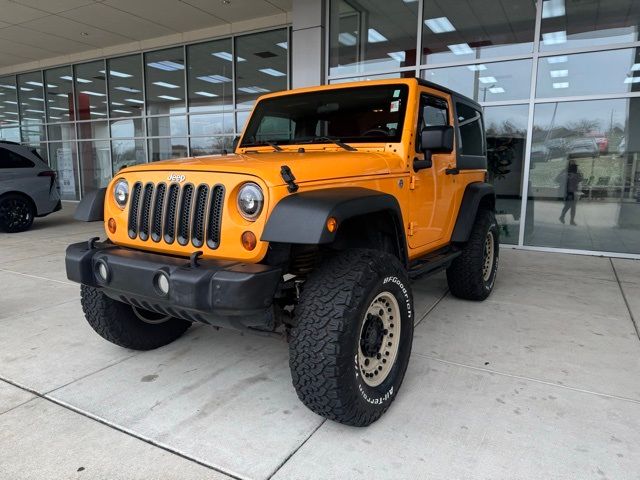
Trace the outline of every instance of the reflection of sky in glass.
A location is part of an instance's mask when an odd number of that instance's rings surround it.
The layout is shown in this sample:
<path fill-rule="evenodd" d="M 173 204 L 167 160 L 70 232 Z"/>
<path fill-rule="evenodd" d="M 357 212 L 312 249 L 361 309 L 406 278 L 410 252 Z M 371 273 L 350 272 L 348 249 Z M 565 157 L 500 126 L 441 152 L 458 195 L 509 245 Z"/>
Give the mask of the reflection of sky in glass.
<path fill-rule="evenodd" d="M 582 95 L 616 93 L 623 93 L 640 90 L 640 84 L 625 82 L 625 80 L 635 78 L 636 71 L 631 68 L 640 61 L 636 53 L 636 48 L 610 51 L 548 57 L 539 59 L 537 90 L 537 97 L 561 97 L 569 95 Z"/>

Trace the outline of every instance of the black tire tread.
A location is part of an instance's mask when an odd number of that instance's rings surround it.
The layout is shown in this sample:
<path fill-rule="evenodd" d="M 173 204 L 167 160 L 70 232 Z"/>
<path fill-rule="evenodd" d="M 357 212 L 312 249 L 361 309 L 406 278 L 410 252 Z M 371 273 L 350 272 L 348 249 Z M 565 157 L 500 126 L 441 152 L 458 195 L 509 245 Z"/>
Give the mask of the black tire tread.
<path fill-rule="evenodd" d="M 492 224 L 495 224 L 495 216 L 493 212 L 482 208 L 478 213 L 468 241 L 464 247 L 461 254 L 452 262 L 446 272 L 448 285 L 451 293 L 456 297 L 463 299 L 479 301 L 486 299 L 490 293 L 485 287 L 482 271 L 484 256 L 484 245 L 487 233 Z M 499 244 L 498 232 L 495 228 L 495 249 L 498 250 Z"/>
<path fill-rule="evenodd" d="M 141 321 L 134 313 L 131 306 L 112 299 L 96 288 L 81 284 L 81 302 L 85 317 L 92 328 L 101 336 L 110 342 L 122 347 L 137 350 L 151 350 L 168 344 L 181 336 L 190 327 L 191 323 L 183 319 L 172 318 L 163 323 L 157 324 L 151 324 Z"/>
<path fill-rule="evenodd" d="M 382 269 L 406 280 L 405 270 L 394 256 L 374 250 L 352 249 L 340 253 L 324 261 L 307 280 L 296 310 L 298 324 L 291 330 L 290 343 L 290 364 L 293 384 L 300 400 L 315 413 L 347 425 L 360 426 L 368 425 L 378 419 L 389 407 L 392 402 L 388 402 L 380 409 L 358 410 L 356 399 L 357 392 L 345 381 L 345 372 L 353 370 L 353 357 L 344 348 L 340 340 L 346 336 L 342 333 L 352 325 L 347 325 L 354 297 L 361 298 L 367 295 L 366 280 Z M 405 364 L 401 374 L 401 382 L 406 369 Z"/>

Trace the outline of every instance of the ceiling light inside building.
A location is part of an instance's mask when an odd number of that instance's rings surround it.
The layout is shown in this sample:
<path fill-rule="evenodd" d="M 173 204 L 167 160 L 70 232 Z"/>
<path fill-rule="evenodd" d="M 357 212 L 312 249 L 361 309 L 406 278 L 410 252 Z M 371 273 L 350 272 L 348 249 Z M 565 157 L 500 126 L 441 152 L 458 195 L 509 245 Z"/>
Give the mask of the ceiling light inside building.
<path fill-rule="evenodd" d="M 353 34 L 344 32 L 338 35 L 338 40 L 340 44 L 347 46 L 352 46 L 356 45 L 357 41 L 356 37 Z"/>
<path fill-rule="evenodd" d="M 452 24 L 447 17 L 439 17 L 437 18 L 428 19 L 424 21 L 425 25 L 435 34 L 450 32 L 457 30 Z"/>
<path fill-rule="evenodd" d="M 567 39 L 566 35 L 566 31 L 557 31 L 555 32 L 550 32 L 542 34 L 543 40 L 544 45 L 552 45 L 566 43 Z"/>
<path fill-rule="evenodd" d="M 284 49 L 288 49 L 288 43 L 286 42 L 280 42 L 275 44 L 278 46 Z"/>
<path fill-rule="evenodd" d="M 568 75 L 568 70 L 564 69 L 562 70 L 551 70 L 550 72 L 550 76 L 553 78 L 560 78 L 567 77 Z"/>
<path fill-rule="evenodd" d="M 494 94 L 498 94 L 503 93 L 505 92 L 504 88 L 500 87 L 491 87 L 490 89 L 489 87 L 489 92 Z"/>
<path fill-rule="evenodd" d="M 183 64 L 175 62 L 166 60 L 162 61 L 147 63 L 147 66 L 161 70 L 166 71 L 175 71 L 185 69 Z"/>
<path fill-rule="evenodd" d="M 487 67 L 483 64 L 479 64 L 477 65 L 473 65 L 467 66 L 468 69 L 472 71 L 483 71 L 487 69 Z"/>
<path fill-rule="evenodd" d="M 563 16 L 566 14 L 565 8 L 565 4 L 564 0 L 544 0 L 543 3 L 542 18 L 551 18 Z"/>
<path fill-rule="evenodd" d="M 497 79 L 495 77 L 491 76 L 488 76 L 484 77 L 479 77 L 479 79 L 478 79 L 480 82 L 485 84 L 490 83 L 496 83 L 497 81 Z"/>
<path fill-rule="evenodd" d="M 120 113 L 125 114 L 132 114 L 132 112 L 127 110 L 115 109 L 113 109 L 112 112 Z"/>
<path fill-rule="evenodd" d="M 167 100 L 176 101 L 181 100 L 181 98 L 167 95 L 158 95 L 158 98 L 166 99 Z"/>
<path fill-rule="evenodd" d="M 177 85 L 165 82 L 160 81 L 158 82 L 153 82 L 153 84 L 164 88 L 171 88 L 169 89 L 181 88 Z"/>
<path fill-rule="evenodd" d="M 239 90 L 246 93 L 265 93 L 270 91 L 270 90 L 260 87 L 256 86 L 253 86 L 249 87 L 241 87 L 237 89 Z"/>
<path fill-rule="evenodd" d="M 368 31 L 368 42 L 371 43 L 378 43 L 387 41 L 388 39 L 383 35 L 379 32 L 373 28 L 369 28 Z"/>
<path fill-rule="evenodd" d="M 275 69 L 271 68 L 266 68 L 258 70 L 265 74 L 276 77 L 286 76 L 286 73 L 284 73 Z"/>
<path fill-rule="evenodd" d="M 69 111 L 69 108 L 58 107 L 54 106 L 50 106 L 48 107 L 50 110 L 65 111 L 65 112 Z"/>
<path fill-rule="evenodd" d="M 232 80 L 229 78 L 225 76 L 219 75 L 205 75 L 207 76 L 202 76 L 196 77 L 199 79 L 206 82 L 210 83 L 214 83 L 214 84 L 231 82 Z"/>
<path fill-rule="evenodd" d="M 214 52 L 216 53 L 211 53 L 211 55 L 222 59 L 228 61 L 233 61 L 233 57 L 231 53 L 227 52 Z M 242 62 L 247 60 L 239 56 L 236 58 L 238 62 Z"/>
<path fill-rule="evenodd" d="M 632 84 L 633 83 L 640 83 L 640 77 L 627 77 L 626 79 L 625 77 L 624 83 Z"/>
<path fill-rule="evenodd" d="M 561 56 L 548 57 L 546 61 L 550 64 L 554 64 L 565 63 L 568 61 L 568 57 L 565 55 Z"/>
<path fill-rule="evenodd" d="M 124 100 L 131 103 L 142 104 L 144 104 L 144 101 L 138 99 L 134 99 L 128 98 Z"/>
<path fill-rule="evenodd" d="M 406 53 L 403 51 L 400 51 L 396 52 L 390 52 L 386 54 L 394 60 L 401 63 L 405 61 L 406 57 Z"/>
<path fill-rule="evenodd" d="M 474 53 L 470 46 L 466 43 L 461 43 L 463 44 L 458 44 L 450 45 L 446 46 L 456 55 L 464 55 L 470 54 Z"/>
<path fill-rule="evenodd" d="M 198 95 L 206 97 L 218 97 L 218 95 L 216 94 L 204 91 L 196 91 L 195 93 Z"/>
<path fill-rule="evenodd" d="M 91 115 L 100 116 L 106 116 L 106 113 L 97 112 L 93 111 L 90 112 Z"/>
<path fill-rule="evenodd" d="M 639 71 L 640 69 L 640 63 L 634 63 L 630 69 L 632 71 Z"/>
<path fill-rule="evenodd" d="M 96 92 L 90 91 L 81 91 L 81 93 L 92 96 L 102 97 L 107 96 L 103 93 Z"/>
<path fill-rule="evenodd" d="M 133 75 L 126 73 L 121 72 L 113 70 L 110 70 L 109 73 L 110 77 L 111 76 L 122 78 L 129 78 L 133 76 Z M 100 70 L 99 72 L 103 74 L 105 74 L 105 70 Z"/>
<path fill-rule="evenodd" d="M 554 82 L 551 86 L 555 89 L 564 89 L 569 87 L 569 82 Z"/>
<path fill-rule="evenodd" d="M 118 86 L 113 88 L 116 90 L 118 90 L 130 93 L 140 93 L 140 90 L 133 88 L 122 86 Z"/>

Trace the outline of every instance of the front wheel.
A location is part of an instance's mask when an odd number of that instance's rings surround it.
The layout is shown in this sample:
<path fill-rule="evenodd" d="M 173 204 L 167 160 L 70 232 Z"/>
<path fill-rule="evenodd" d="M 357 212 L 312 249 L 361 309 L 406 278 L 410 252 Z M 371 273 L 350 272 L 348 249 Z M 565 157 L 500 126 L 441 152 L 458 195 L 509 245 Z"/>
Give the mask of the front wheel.
<path fill-rule="evenodd" d="M 106 295 L 98 289 L 81 284 L 81 303 L 87 321 L 96 332 L 105 339 L 119 346 L 136 350 L 151 350 L 168 344 L 178 338 L 190 327 L 191 323 L 185 320 L 163 315 L 148 311 L 136 309 L 130 305 L 114 300 Z"/>
<path fill-rule="evenodd" d="M 483 300 L 487 298 L 493 289 L 497 271 L 499 256 L 499 232 L 494 213 L 488 210 L 479 210 L 468 241 L 464 247 L 461 254 L 455 259 L 447 270 L 447 280 L 450 291 L 456 297 L 469 300 Z"/>
<path fill-rule="evenodd" d="M 405 270 L 395 257 L 378 251 L 355 249 L 336 254 L 312 273 L 305 284 L 295 313 L 297 324 L 291 331 L 290 348 L 290 362 L 293 384 L 301 401 L 314 412 L 327 418 L 352 426 L 366 426 L 378 419 L 389 407 L 401 386 L 409 360 L 413 335 L 413 300 Z"/>

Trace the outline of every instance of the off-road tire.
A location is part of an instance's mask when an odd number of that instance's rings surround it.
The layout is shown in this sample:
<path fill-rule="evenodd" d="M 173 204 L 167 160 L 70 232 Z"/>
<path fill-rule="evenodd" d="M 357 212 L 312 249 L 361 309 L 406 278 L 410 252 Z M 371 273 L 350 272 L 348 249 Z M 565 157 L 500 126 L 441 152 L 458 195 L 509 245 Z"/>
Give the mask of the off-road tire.
<path fill-rule="evenodd" d="M 10 233 L 18 233 L 28 230 L 32 226 L 36 212 L 32 200 L 24 195 L 11 193 L 5 195 L 0 198 L 0 230 Z"/>
<path fill-rule="evenodd" d="M 458 298 L 479 301 L 486 299 L 490 294 L 494 286 L 499 260 L 499 231 L 494 213 L 490 210 L 480 209 L 478 213 L 468 241 L 463 248 L 461 255 L 455 258 L 446 272 L 448 284 L 451 293 Z M 493 235 L 493 248 L 491 253 L 493 257 L 489 275 L 485 278 L 484 266 L 486 257 L 485 251 L 488 235 Z"/>
<path fill-rule="evenodd" d="M 383 415 L 395 398 L 403 380 L 409 360 L 413 335 L 413 301 L 406 271 L 395 256 L 375 250 L 354 249 L 334 254 L 322 262 L 306 281 L 295 312 L 296 325 L 290 331 L 290 365 L 293 384 L 300 400 L 315 413 L 344 424 L 355 426 L 369 425 Z M 393 301 L 388 294 L 395 298 L 400 324 L 394 362 L 390 362 L 383 382 L 373 387 L 366 383 L 358 361 L 365 315 L 381 294 Z"/>
<path fill-rule="evenodd" d="M 138 318 L 130 305 L 112 299 L 98 289 L 81 284 L 81 302 L 85 317 L 92 328 L 101 336 L 110 342 L 123 347 L 136 350 L 151 350 L 168 344 L 180 337 L 192 325 L 188 321 L 176 318 L 170 318 L 162 323 L 147 323 Z"/>

